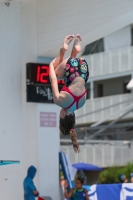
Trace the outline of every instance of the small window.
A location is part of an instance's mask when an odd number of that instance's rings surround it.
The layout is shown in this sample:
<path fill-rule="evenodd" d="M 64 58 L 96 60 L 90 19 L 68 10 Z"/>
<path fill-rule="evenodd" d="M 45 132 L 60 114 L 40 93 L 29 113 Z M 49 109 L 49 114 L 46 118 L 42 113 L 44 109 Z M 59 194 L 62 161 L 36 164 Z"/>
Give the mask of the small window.
<path fill-rule="evenodd" d="M 90 99 L 90 83 L 87 83 L 86 88 L 87 93 L 86 94 L 86 99 Z"/>
<path fill-rule="evenodd" d="M 90 99 L 90 88 L 85 89 L 87 90 L 86 99 Z"/>
<path fill-rule="evenodd" d="M 103 97 L 103 84 L 99 84 L 97 85 L 98 97 Z"/>
<path fill-rule="evenodd" d="M 87 55 L 97 53 L 105 51 L 104 50 L 104 44 L 103 39 L 104 38 L 100 39 L 92 43 L 85 46 L 85 49 L 82 55 Z"/>
<path fill-rule="evenodd" d="M 131 93 L 131 90 L 129 90 L 126 88 L 129 82 L 130 81 L 127 81 L 123 83 L 123 93 Z"/>

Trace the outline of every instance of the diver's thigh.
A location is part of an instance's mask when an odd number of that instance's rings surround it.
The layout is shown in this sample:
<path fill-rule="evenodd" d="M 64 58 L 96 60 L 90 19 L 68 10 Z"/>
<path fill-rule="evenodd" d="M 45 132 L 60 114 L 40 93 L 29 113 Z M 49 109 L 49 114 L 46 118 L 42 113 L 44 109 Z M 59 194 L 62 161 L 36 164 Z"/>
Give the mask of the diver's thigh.
<path fill-rule="evenodd" d="M 64 76 L 64 69 L 61 64 L 55 69 L 56 76 L 59 78 L 63 78 Z"/>
<path fill-rule="evenodd" d="M 55 70 L 55 72 L 58 78 L 63 78 L 64 76 L 65 66 L 68 59 L 67 57 L 67 59 L 63 60 Z"/>

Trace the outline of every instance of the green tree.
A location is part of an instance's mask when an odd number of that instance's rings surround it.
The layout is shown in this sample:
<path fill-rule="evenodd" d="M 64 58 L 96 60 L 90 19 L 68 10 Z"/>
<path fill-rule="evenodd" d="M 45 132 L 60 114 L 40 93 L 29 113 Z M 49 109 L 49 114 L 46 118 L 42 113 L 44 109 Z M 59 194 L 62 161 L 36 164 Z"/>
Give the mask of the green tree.
<path fill-rule="evenodd" d="M 128 178 L 130 178 L 130 174 L 133 173 L 133 163 L 128 163 L 126 166 L 122 167 L 117 167 L 119 166 L 113 167 L 111 167 L 102 171 L 99 176 L 98 183 L 103 184 L 107 184 L 118 183 L 120 182 L 119 178 L 121 174 L 127 175 L 125 176 Z"/>

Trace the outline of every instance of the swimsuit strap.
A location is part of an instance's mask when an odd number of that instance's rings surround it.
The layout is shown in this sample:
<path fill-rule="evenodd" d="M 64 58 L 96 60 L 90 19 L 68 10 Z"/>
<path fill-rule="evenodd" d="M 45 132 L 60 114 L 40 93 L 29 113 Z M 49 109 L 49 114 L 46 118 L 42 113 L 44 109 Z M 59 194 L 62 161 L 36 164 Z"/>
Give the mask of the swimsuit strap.
<path fill-rule="evenodd" d="M 83 94 L 79 96 L 74 95 L 68 87 L 64 86 L 61 91 L 64 91 L 70 94 L 74 99 L 74 100 L 67 108 L 63 108 L 67 110 L 68 109 L 76 102 L 76 109 L 78 109 L 78 103 L 80 99 L 84 96 L 85 96 L 85 95 L 87 91 L 85 90 Z"/>
<path fill-rule="evenodd" d="M 76 192 L 76 188 L 75 188 L 72 196 L 74 197 L 74 196 Z"/>
<path fill-rule="evenodd" d="M 83 192 L 84 190 L 84 192 L 86 191 L 82 188 L 81 190 L 77 190 L 75 187 L 72 197 L 74 197 L 76 192 Z"/>

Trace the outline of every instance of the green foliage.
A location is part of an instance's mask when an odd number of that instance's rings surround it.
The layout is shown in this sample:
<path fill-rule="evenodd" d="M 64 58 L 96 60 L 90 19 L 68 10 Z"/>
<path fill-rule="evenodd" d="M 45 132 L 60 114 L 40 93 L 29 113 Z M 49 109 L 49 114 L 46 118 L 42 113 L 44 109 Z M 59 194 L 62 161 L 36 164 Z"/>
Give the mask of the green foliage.
<path fill-rule="evenodd" d="M 127 178 L 130 178 L 130 174 L 133 173 L 133 163 L 129 163 L 124 167 L 111 167 L 102 171 L 99 176 L 99 178 L 98 183 L 103 184 L 107 184 L 118 183 L 120 182 L 119 177 L 122 174 L 126 175 Z"/>
<path fill-rule="evenodd" d="M 59 172 L 60 177 L 64 176 L 62 171 L 60 171 L 60 174 Z"/>

